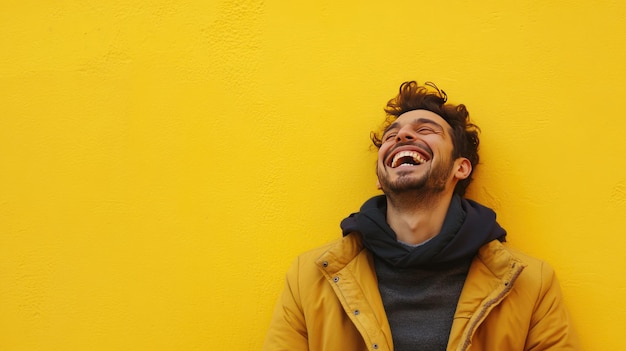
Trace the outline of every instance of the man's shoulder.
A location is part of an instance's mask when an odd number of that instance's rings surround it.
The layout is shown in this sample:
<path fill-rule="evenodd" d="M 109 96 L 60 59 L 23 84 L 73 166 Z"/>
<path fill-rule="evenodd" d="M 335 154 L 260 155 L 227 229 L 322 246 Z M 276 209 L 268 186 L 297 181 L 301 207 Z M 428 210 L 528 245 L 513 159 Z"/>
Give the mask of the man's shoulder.
<path fill-rule="evenodd" d="M 357 253 L 363 248 L 362 239 L 358 233 L 352 233 L 341 238 L 333 240 L 306 251 L 298 255 L 298 259 L 314 259 L 314 260 L 327 253 L 339 256 L 342 256 Z"/>
<path fill-rule="evenodd" d="M 491 259 L 495 259 L 499 261 L 506 260 L 512 260 L 520 262 L 525 266 L 540 267 L 548 264 L 543 260 L 532 256 L 506 243 L 503 243 L 497 240 L 495 240 L 483 246 L 479 252 L 479 256 L 484 260 Z"/>
<path fill-rule="evenodd" d="M 513 255 L 520 260 L 530 265 L 539 265 L 548 264 L 543 260 L 539 258 L 532 256 L 521 250 L 515 247 L 504 244 L 505 249 L 507 250 Z"/>
<path fill-rule="evenodd" d="M 522 274 L 519 274 L 518 280 L 523 284 L 527 284 L 531 286 L 537 285 L 541 287 L 543 281 L 550 281 L 554 279 L 554 271 L 550 264 L 543 260 L 528 254 L 519 249 L 498 241 L 493 241 L 481 248 L 478 257 L 495 275 L 505 274 L 503 272 L 513 272 L 506 266 L 512 267 L 516 265 L 523 267 Z"/>
<path fill-rule="evenodd" d="M 524 264 L 526 268 L 524 269 L 527 271 L 535 271 L 538 273 L 543 272 L 543 274 L 549 273 L 552 274 L 553 270 L 552 266 L 545 260 L 531 255 L 515 247 L 507 245 L 503 245 L 510 253 Z"/>
<path fill-rule="evenodd" d="M 355 258 L 363 249 L 361 237 L 358 233 L 353 233 L 338 239 L 336 239 L 304 252 L 298 255 L 291 267 L 291 273 L 297 273 L 293 270 L 301 272 L 303 271 L 317 270 L 324 267 L 326 271 L 331 272 L 338 271 Z"/>

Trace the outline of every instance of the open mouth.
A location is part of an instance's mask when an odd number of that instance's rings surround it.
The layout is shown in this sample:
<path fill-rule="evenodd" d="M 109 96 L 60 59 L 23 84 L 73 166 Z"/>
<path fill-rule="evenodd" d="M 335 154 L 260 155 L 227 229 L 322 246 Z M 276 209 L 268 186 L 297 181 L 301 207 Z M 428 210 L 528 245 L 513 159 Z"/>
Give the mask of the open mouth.
<path fill-rule="evenodd" d="M 416 151 L 412 150 L 404 150 L 406 151 L 401 151 L 395 154 L 388 165 L 392 168 L 404 167 L 411 166 L 417 166 L 424 163 L 428 161 L 425 156 L 422 155 Z"/>

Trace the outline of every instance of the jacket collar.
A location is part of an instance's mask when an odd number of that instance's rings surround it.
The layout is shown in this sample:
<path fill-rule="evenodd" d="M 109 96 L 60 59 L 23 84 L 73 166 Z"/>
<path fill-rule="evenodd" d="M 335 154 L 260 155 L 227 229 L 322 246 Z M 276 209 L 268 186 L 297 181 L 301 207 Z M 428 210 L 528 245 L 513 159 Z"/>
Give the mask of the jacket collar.
<path fill-rule="evenodd" d="M 507 296 L 514 285 L 516 280 L 526 266 L 521 260 L 513 255 L 503 244 L 496 240 L 482 246 L 473 261 L 467 276 L 457 307 L 455 318 L 460 317 L 476 319 L 476 323 L 480 323 L 480 316 L 476 316 L 476 311 L 480 309 L 479 306 L 487 309 L 483 312 L 487 312 Z"/>
<path fill-rule="evenodd" d="M 472 266 L 480 265 L 478 266 L 494 279 L 503 283 L 512 280 L 518 269 L 523 269 L 525 265 L 517 258 L 501 243 L 497 240 L 493 240 L 480 248 Z M 365 250 L 363 243 L 361 234 L 357 232 L 353 232 L 332 244 L 316 261 L 316 264 L 324 268 L 330 274 L 338 272 L 354 259 L 358 254 Z"/>
<path fill-rule="evenodd" d="M 342 238 L 333 244 L 316 260 L 316 264 L 326 272 L 329 274 L 334 274 L 340 271 L 344 268 L 365 249 L 363 245 L 361 234 L 356 232 Z"/>
<path fill-rule="evenodd" d="M 503 281 L 512 279 L 513 272 L 519 269 L 523 269 L 526 265 L 519 259 L 512 254 L 503 244 L 496 240 L 494 240 L 487 244 L 482 246 L 477 255 L 477 259 L 481 261 L 484 266 L 488 268 L 495 278 Z"/>

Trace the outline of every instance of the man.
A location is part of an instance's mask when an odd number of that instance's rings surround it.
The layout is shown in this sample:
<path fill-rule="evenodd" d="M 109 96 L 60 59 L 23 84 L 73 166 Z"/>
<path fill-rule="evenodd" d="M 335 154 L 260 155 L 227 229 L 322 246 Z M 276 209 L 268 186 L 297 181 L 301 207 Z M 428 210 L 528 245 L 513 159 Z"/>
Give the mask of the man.
<path fill-rule="evenodd" d="M 379 187 L 385 194 L 366 201 L 359 211 L 342 221 L 343 239 L 299 256 L 287 273 L 286 286 L 277 304 L 263 350 L 332 350 L 336 351 L 377 350 L 580 350 L 579 343 L 562 300 L 560 288 L 553 271 L 547 264 L 503 245 L 506 233 L 495 220 L 495 213 L 490 209 L 463 197 L 478 161 L 478 127 L 471 123 L 465 106 L 449 104 L 445 93 L 429 82 L 422 86 L 413 81 L 402 84 L 398 95 L 389 101 L 385 110 L 388 116 L 381 133 L 373 133 L 372 140 L 378 148 L 377 174 Z"/>

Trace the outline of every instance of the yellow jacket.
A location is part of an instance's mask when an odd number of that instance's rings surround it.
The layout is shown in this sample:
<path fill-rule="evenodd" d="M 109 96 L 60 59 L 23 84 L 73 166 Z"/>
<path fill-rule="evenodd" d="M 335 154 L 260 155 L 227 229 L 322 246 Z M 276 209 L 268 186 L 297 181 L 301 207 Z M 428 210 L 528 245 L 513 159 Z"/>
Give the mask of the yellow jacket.
<path fill-rule="evenodd" d="M 353 233 L 337 241 L 299 256 L 288 271 L 284 290 L 277 304 L 264 345 L 264 351 L 297 350 L 326 351 L 393 350 L 391 333 L 377 285 L 371 252 L 364 248 L 359 234 Z M 560 288 L 552 268 L 543 262 L 506 247 L 496 240 L 482 247 L 472 263 L 456 309 L 448 343 L 447 351 L 478 350 L 510 351 L 519 350 L 580 350 L 579 342 L 562 299 Z"/>

